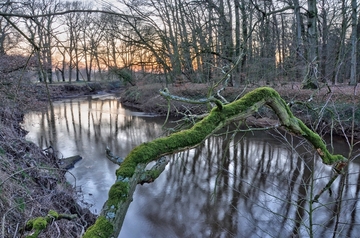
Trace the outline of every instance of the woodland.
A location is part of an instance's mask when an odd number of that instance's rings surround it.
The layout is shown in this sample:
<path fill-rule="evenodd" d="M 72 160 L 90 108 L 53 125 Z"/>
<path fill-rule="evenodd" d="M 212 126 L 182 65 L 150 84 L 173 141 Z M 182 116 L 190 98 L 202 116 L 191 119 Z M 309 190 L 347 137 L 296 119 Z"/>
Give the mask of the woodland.
<path fill-rule="evenodd" d="M 347 174 L 347 165 L 359 156 L 356 146 L 360 131 L 360 117 L 358 89 L 360 63 L 360 24 L 359 3 L 355 0 L 288 0 L 203 0 L 199 1 L 165 0 L 68 1 L 58 0 L 29 0 L 17 1 L 8 0 L 0 2 L 0 164 L 0 191 L 1 237 L 17 237 L 24 235 L 28 237 L 117 237 L 136 186 L 157 179 L 169 161 L 164 156 L 198 146 L 216 131 L 235 122 L 241 123 L 254 114 L 255 119 L 268 118 L 277 122 L 268 127 L 280 126 L 286 131 L 306 140 L 312 147 L 313 152 L 324 164 L 333 166 L 335 172 L 319 195 L 306 197 L 310 204 L 317 201 L 338 177 L 344 185 Z M 191 124 L 173 134 L 138 146 L 125 158 L 116 174 L 117 178 L 109 192 L 109 199 L 105 204 L 100 216 L 96 217 L 87 210 L 76 205 L 76 192 L 65 182 L 63 170 L 57 166 L 56 155 L 52 148 L 40 148 L 25 139 L 26 133 L 19 124 L 27 111 L 52 107 L 52 101 L 64 90 L 70 94 L 79 91 L 95 92 L 104 84 L 118 83 L 123 91 L 122 100 L 133 105 L 142 105 L 161 95 L 166 106 L 162 109 L 165 114 L 177 106 L 200 104 L 204 106 L 200 111 L 192 111 L 192 106 L 187 106 L 185 111 L 175 111 Z M 345 156 L 330 150 L 321 137 L 325 135 L 342 135 L 348 145 L 349 153 Z M 340 234 L 342 190 L 339 190 L 335 206 L 333 236 Z M 315 237 L 312 222 L 306 225 L 309 237 Z M 158 161 L 152 169 L 144 170 L 150 161 Z M 294 228 L 293 235 L 298 235 L 301 231 Z M 158 101 L 152 101 L 151 110 Z M 295 219 L 295 225 L 303 222 Z M 310 217 L 313 211 L 310 205 Z"/>

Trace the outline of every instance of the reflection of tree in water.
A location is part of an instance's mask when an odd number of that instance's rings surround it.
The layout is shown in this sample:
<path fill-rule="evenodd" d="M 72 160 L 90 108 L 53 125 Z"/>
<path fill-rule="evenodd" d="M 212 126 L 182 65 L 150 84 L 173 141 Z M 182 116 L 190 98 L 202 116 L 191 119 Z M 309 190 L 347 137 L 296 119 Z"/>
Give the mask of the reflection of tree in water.
<path fill-rule="evenodd" d="M 275 143 L 270 144 L 262 139 L 235 138 L 234 140 L 222 137 L 212 137 L 201 146 L 196 149 L 175 155 L 167 171 L 153 184 L 138 188 L 141 196 L 137 197 L 146 208 L 143 212 L 156 231 L 165 231 L 168 225 L 178 237 L 197 237 L 201 234 L 204 237 L 330 237 L 334 234 L 350 236 L 360 231 L 356 224 L 359 220 L 355 209 L 359 192 L 359 177 L 357 172 L 351 175 L 343 176 L 344 181 L 336 181 L 333 186 L 333 194 L 331 198 L 328 193 L 322 196 L 319 203 L 308 203 L 310 199 L 325 185 L 331 175 L 331 168 L 326 167 L 304 147 L 297 147 L 298 142 L 293 142 L 291 150 Z M 340 195 L 340 184 L 344 184 L 344 194 Z M 356 170 L 359 166 L 352 164 L 349 169 Z M 338 214 L 339 220 L 335 219 Z"/>
<path fill-rule="evenodd" d="M 126 115 L 126 109 L 122 108 L 119 100 L 109 99 L 95 99 L 89 98 L 86 100 L 69 100 L 57 103 L 47 111 L 40 113 L 28 114 L 28 121 L 35 122 L 39 120 L 39 129 L 36 136 L 38 145 L 45 148 L 51 144 L 56 147 L 61 134 L 74 143 L 76 148 L 80 149 L 87 146 L 89 143 L 96 144 L 101 144 L 106 142 L 106 145 L 110 146 L 114 152 L 121 151 L 125 153 L 135 146 L 151 139 L 155 136 L 161 133 L 160 126 L 157 122 L 152 122 L 151 118 L 147 118 L 146 122 L 141 118 L 131 115 Z"/>
<path fill-rule="evenodd" d="M 161 126 L 158 122 L 159 118 L 143 117 L 135 117 L 134 113 L 122 107 L 118 100 L 111 98 L 72 99 L 54 103 L 53 107 L 47 111 L 38 113 L 33 112 L 26 115 L 25 126 L 29 131 L 28 138 L 37 143 L 40 147 L 45 148 L 51 144 L 55 150 L 59 152 L 59 158 L 77 155 L 83 156 L 83 160 L 77 163 L 76 170 L 72 170 L 68 178 L 75 186 L 81 187 L 85 202 L 95 204 L 92 208 L 93 213 L 99 212 L 107 198 L 108 191 L 115 179 L 115 171 L 117 166 L 107 159 L 105 153 L 106 145 L 118 156 L 125 156 L 131 149 L 137 145 L 160 136 L 162 133 Z M 74 182 L 73 174 L 77 180 Z"/>

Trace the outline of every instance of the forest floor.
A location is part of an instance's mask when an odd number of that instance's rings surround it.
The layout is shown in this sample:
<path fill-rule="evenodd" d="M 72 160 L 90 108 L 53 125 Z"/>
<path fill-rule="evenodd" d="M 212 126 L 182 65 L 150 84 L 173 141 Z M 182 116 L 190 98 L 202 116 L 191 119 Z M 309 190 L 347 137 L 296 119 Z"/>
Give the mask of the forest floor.
<path fill-rule="evenodd" d="M 33 218 L 41 216 L 46 217 L 50 209 L 65 214 L 76 214 L 78 218 L 71 220 L 63 219 L 51 222 L 44 231 L 40 233 L 39 237 L 79 237 L 87 227 L 95 221 L 95 216 L 88 210 L 77 205 L 78 195 L 71 186 L 67 183 L 64 175 L 66 170 L 60 168 L 56 157 L 54 157 L 50 150 L 45 151 L 25 139 L 26 132 L 19 126 L 24 114 L 31 110 L 44 110 L 48 107 L 46 102 L 49 98 L 53 100 L 103 93 L 114 93 L 119 95 L 122 103 L 142 111 L 166 115 L 168 108 L 167 101 L 159 95 L 159 90 L 166 86 L 159 83 L 144 84 L 140 82 L 135 86 L 122 88 L 118 81 L 103 83 L 89 83 L 57 84 L 49 85 L 49 92 L 45 86 L 40 84 L 30 85 L 26 81 L 23 85 L 0 82 L 0 200 L 1 232 L 0 237 L 23 237 L 35 231 L 26 231 L 25 226 L 26 222 Z M 296 115 L 311 125 L 321 116 L 323 128 L 330 131 L 331 118 L 336 119 L 336 129 L 340 133 L 348 135 L 351 131 L 351 121 L 352 109 L 356 107 L 356 120 L 354 132 L 359 140 L 360 136 L 360 109 L 359 86 L 354 92 L 354 87 L 343 85 L 330 87 L 331 93 L 327 87 L 323 87 L 319 90 L 302 90 L 299 84 L 287 84 L 281 86 L 271 85 L 288 102 L 292 102 L 296 105 L 292 109 Z M 180 85 L 168 85 L 169 91 L 175 95 L 193 99 L 204 98 L 208 93 L 209 85 L 185 83 Z M 205 113 L 208 109 L 204 106 L 196 106 L 178 102 L 171 102 L 171 115 L 176 116 L 193 113 Z M 250 85 L 246 87 L 234 88 L 226 88 L 220 94 L 230 102 L 231 101 L 258 87 L 258 85 Z M 254 116 L 252 120 L 260 122 L 264 118 L 272 117 L 265 109 Z"/>
<path fill-rule="evenodd" d="M 345 85 L 329 86 L 330 87 L 324 86 L 317 90 L 301 89 L 301 83 L 292 83 L 294 84 L 276 85 L 265 85 L 275 89 L 287 102 L 292 101 L 299 101 L 304 102 L 309 101 L 321 104 L 332 102 L 333 103 L 339 103 L 356 104 L 360 102 L 360 86 L 357 87 Z M 131 106 L 131 105 L 147 112 L 158 112 L 162 114 L 168 109 L 163 107 L 165 101 L 159 94 L 159 90 L 164 88 L 166 86 L 155 82 L 154 84 L 142 84 L 127 88 L 122 94 L 122 98 L 121 101 Z M 190 98 L 204 98 L 208 93 L 209 85 L 205 84 L 184 83 L 180 85 L 168 85 L 167 87 L 173 95 Z M 220 94 L 230 101 L 241 96 L 250 91 L 260 87 L 260 85 L 247 85 L 239 88 L 227 87 Z"/>

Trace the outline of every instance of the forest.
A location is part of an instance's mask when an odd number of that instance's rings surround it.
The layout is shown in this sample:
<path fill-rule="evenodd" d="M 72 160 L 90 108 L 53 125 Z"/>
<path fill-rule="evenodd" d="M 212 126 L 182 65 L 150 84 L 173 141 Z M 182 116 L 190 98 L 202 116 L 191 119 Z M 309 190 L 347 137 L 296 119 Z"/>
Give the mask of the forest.
<path fill-rule="evenodd" d="M 359 155 L 356 140 L 360 138 L 358 104 L 360 18 L 357 0 L 306 0 L 199 0 L 114 0 L 78 1 L 47 0 L 0 1 L 0 130 L 0 212 L 2 216 L 0 237 L 23 235 L 30 237 L 65 234 L 70 237 L 118 237 L 137 184 L 151 183 L 160 176 L 169 162 L 168 156 L 204 145 L 204 141 L 226 127 L 226 140 L 231 141 L 238 132 L 272 129 L 297 156 L 297 147 L 289 137 L 300 140 L 299 145 L 307 144 L 306 153 L 300 154 L 295 168 L 291 167 L 291 173 L 305 175 L 301 168 L 306 166 L 306 180 L 288 179 L 299 191 L 283 199 L 276 195 L 277 201 L 283 200 L 287 202 L 289 210 L 295 209 L 294 216 L 285 216 L 284 223 L 290 222 L 293 236 L 319 237 L 317 227 L 331 226 L 321 234 L 343 235 L 350 237 L 357 224 L 356 208 L 359 186 L 350 187 L 359 173 L 352 170 L 357 167 L 352 163 Z M 127 156 L 121 159 L 106 149 L 106 157 L 121 167 L 116 170 L 116 180 L 109 190 L 108 197 L 98 217 L 76 204 L 75 191 L 64 180 L 65 169 L 58 167 L 54 147 L 40 148 L 25 139 L 26 131 L 19 126 L 27 112 L 49 110 L 48 121 L 54 119 L 53 94 L 57 89 L 51 86 L 66 87 L 69 91 L 76 90 L 74 85 L 81 85 L 92 94 L 95 90 L 95 83 L 120 82 L 124 92 L 121 100 L 139 104 L 168 105 L 168 117 L 170 113 L 170 102 L 179 101 L 186 112 L 177 112 L 190 124 L 176 132 L 135 146 Z M 337 153 L 334 146 L 334 134 L 342 136 L 347 146 L 347 153 Z M 313 221 L 321 216 L 321 208 L 331 212 L 331 216 L 320 225 Z M 205 109 L 200 112 L 192 112 L 186 103 L 203 105 Z M 313 184 L 321 180 L 323 189 L 318 192 Z M 254 115 L 255 127 L 249 126 L 247 119 Z M 227 171 L 220 166 L 217 177 Z M 331 185 L 337 190 L 333 202 Z M 222 95 L 230 91 L 235 94 L 228 97 Z M 156 163 L 151 169 L 147 169 L 148 163 Z M 312 161 L 304 159 L 310 152 Z M 265 126 L 260 124 L 261 118 L 266 120 Z M 326 196 L 326 201 L 322 204 L 321 196 Z M 324 139 L 325 135 L 330 138 L 330 143 Z M 255 190 L 264 192 L 259 185 Z M 195 91 L 200 84 L 202 90 Z M 350 174 L 357 175 L 349 179 Z"/>
<path fill-rule="evenodd" d="M 137 78 L 151 74 L 163 83 L 184 80 L 196 83 L 206 83 L 215 81 L 231 68 L 235 67 L 228 81 L 228 85 L 237 87 L 247 83 L 264 84 L 281 84 L 289 82 L 302 82 L 305 87 L 316 88 L 322 83 L 335 84 L 343 83 L 355 85 L 359 79 L 357 72 L 359 65 L 358 41 L 360 33 L 358 7 L 357 1 L 318 1 L 314 0 L 302 1 L 297 0 L 285 1 L 227 0 L 182 1 L 178 0 L 160 1 L 155 0 L 143 1 L 94 1 L 28 0 L 19 2 L 10 0 L 1 3 L 0 52 L 6 62 L 16 55 L 33 58 L 32 70 L 37 71 L 36 80 L 49 82 L 62 81 L 91 81 L 118 78 L 135 85 Z"/>

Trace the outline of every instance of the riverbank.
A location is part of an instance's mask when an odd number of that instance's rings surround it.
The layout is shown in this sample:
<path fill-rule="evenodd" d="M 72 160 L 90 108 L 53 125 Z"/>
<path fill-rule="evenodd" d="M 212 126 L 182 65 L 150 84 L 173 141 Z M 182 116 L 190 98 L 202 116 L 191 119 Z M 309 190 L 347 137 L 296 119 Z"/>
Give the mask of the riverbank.
<path fill-rule="evenodd" d="M 360 102 L 360 87 L 354 87 L 346 85 L 328 86 L 324 86 L 318 90 L 309 90 L 302 89 L 299 83 L 290 83 L 281 85 L 269 85 L 277 90 L 284 100 L 290 104 L 294 115 L 301 119 L 311 128 L 321 134 L 335 134 L 350 137 L 352 133 L 355 139 L 360 140 L 360 112 L 359 108 Z M 162 115 L 166 115 L 168 108 L 168 102 L 159 94 L 159 90 L 164 88 L 164 85 L 155 83 L 151 84 L 141 84 L 133 87 L 129 87 L 121 92 L 120 99 L 123 105 L 132 107 L 142 111 L 156 113 Z M 194 99 L 206 98 L 209 92 L 209 86 L 206 84 L 199 84 L 186 83 L 179 85 L 167 85 L 170 93 L 177 96 Z M 197 105 L 180 102 L 171 101 L 170 114 L 174 116 L 181 116 L 185 114 L 202 114 L 208 111 L 207 105 Z M 268 108 L 262 108 L 258 113 L 249 119 L 248 123 L 254 126 L 268 126 L 275 122 L 276 124 L 276 117 Z M 221 95 L 230 102 L 250 91 L 256 89 L 260 85 L 250 85 L 238 88 L 228 87 L 221 91 Z M 351 120 L 354 116 L 354 122 Z"/>
<path fill-rule="evenodd" d="M 65 174 L 67 170 L 60 167 L 57 158 L 51 149 L 44 150 L 33 143 L 25 139 L 26 132 L 19 126 L 24 114 L 28 111 L 46 109 L 47 104 L 43 99 L 42 92 L 46 92 L 44 85 L 34 85 L 24 79 L 22 82 L 0 81 L 0 196 L 0 206 L 1 222 L 0 237 L 26 237 L 33 234 L 34 230 L 26 230 L 26 223 L 32 219 L 39 217 L 46 217 L 53 210 L 65 216 L 69 215 L 70 219 L 62 219 L 49 223 L 44 231 L 38 237 L 80 237 L 87 227 L 94 223 L 96 216 L 91 213 L 89 209 L 80 207 L 77 203 L 79 196 L 71 185 L 66 181 Z"/>
<path fill-rule="evenodd" d="M 349 138 L 353 135 L 355 140 L 360 140 L 360 86 L 336 85 L 329 86 L 323 85 L 319 90 L 301 89 L 301 83 L 288 83 L 279 85 L 268 85 L 278 91 L 282 98 L 289 103 L 294 114 L 303 121 L 312 129 L 323 135 L 327 134 L 331 134 Z M 182 116 L 192 114 L 202 114 L 208 112 L 209 108 L 205 105 L 197 105 L 174 101 L 170 101 L 170 108 L 167 101 L 159 94 L 159 90 L 164 89 L 166 86 L 160 83 L 139 83 L 135 86 L 123 87 L 119 81 L 106 81 L 104 82 L 81 82 L 70 84 L 53 84 L 49 86 L 50 95 L 53 100 L 73 97 L 77 97 L 102 93 L 113 93 L 119 95 L 122 105 L 141 111 L 165 116 L 169 112 L 171 116 Z M 209 84 L 182 83 L 166 85 L 172 95 L 192 99 L 206 98 L 209 93 Z M 248 125 L 259 127 L 266 126 L 276 123 L 277 117 L 267 108 L 261 108 L 257 114 L 249 118 L 247 122 Z M 246 93 L 261 86 L 262 85 L 247 85 L 239 88 L 229 87 L 224 88 L 219 94 L 229 102 L 241 97 Z M 46 94 L 42 92 L 42 100 L 47 100 Z M 216 94 L 220 87 L 212 91 L 212 95 Z"/>

